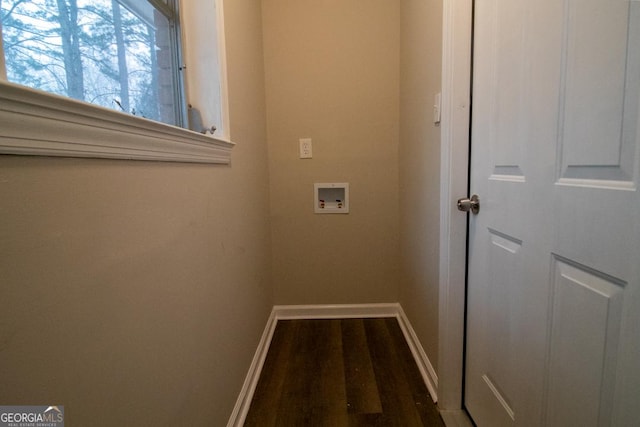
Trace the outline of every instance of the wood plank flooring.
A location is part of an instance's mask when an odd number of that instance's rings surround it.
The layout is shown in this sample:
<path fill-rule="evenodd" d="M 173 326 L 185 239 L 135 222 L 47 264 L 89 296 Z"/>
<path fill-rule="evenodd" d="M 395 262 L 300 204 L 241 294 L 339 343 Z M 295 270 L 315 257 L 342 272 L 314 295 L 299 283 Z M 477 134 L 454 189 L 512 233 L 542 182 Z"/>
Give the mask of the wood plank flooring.
<path fill-rule="evenodd" d="M 396 426 L 400 427 L 425 426 L 445 426 L 433 403 L 396 319 L 392 318 L 374 319 L 298 320 L 278 321 L 265 363 L 244 426 L 328 426 L 332 427 L 351 426 Z"/>

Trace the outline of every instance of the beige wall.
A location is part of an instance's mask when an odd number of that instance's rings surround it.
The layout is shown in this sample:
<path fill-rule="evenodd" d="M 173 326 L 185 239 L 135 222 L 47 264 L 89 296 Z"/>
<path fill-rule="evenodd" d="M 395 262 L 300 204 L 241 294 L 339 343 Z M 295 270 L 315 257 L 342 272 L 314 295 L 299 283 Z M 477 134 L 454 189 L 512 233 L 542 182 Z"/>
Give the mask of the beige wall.
<path fill-rule="evenodd" d="M 4 404 L 63 404 L 72 425 L 224 425 L 229 417 L 273 303 L 294 304 L 393 302 L 400 300 L 433 364 L 437 363 L 439 129 L 429 123 L 433 94 L 439 90 L 441 1 L 431 0 L 325 0 L 233 0 L 225 3 L 227 53 L 232 138 L 236 142 L 230 167 L 140 162 L 0 156 L 0 401 Z M 349 182 L 352 186 L 350 215 L 314 215 L 312 199 L 313 182 Z M 298 138 L 313 138 L 314 159 L 298 160 Z"/>
<path fill-rule="evenodd" d="M 226 425 L 272 305 L 268 188 L 260 2 L 256 0 L 235 0 L 226 2 L 231 128 L 235 143 L 231 167 L 163 163 L 0 156 L 0 403 L 5 404 L 64 404 L 69 426 L 180 425 Z"/>
<path fill-rule="evenodd" d="M 402 0 L 401 25 L 401 128 L 399 164 L 400 172 L 400 229 L 402 269 L 400 284 L 400 301 L 416 332 L 431 362 L 437 370 L 438 350 L 438 260 L 439 240 L 440 130 L 432 121 L 433 96 L 440 91 L 442 0 Z"/>
<path fill-rule="evenodd" d="M 399 111 L 398 100 L 399 78 L 399 2 L 384 0 L 296 0 L 263 0 L 266 81 L 275 299 L 278 304 L 364 303 L 397 301 L 398 263 L 398 163 Z M 350 213 L 346 215 L 317 215 L 313 213 L 313 182 L 350 182 Z M 313 159 L 298 159 L 298 138 L 313 138 Z"/>

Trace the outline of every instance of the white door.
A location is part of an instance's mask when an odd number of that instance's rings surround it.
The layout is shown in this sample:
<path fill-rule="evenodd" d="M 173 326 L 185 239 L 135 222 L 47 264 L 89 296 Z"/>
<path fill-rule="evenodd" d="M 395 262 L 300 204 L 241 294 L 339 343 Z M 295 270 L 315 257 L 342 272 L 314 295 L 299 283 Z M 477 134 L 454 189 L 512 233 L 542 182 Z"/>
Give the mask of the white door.
<path fill-rule="evenodd" d="M 470 192 L 480 196 L 480 213 L 470 216 L 465 405 L 478 426 L 640 426 L 640 204 L 639 191 L 640 125 L 640 0 L 475 0 L 475 24 L 471 168 Z"/>

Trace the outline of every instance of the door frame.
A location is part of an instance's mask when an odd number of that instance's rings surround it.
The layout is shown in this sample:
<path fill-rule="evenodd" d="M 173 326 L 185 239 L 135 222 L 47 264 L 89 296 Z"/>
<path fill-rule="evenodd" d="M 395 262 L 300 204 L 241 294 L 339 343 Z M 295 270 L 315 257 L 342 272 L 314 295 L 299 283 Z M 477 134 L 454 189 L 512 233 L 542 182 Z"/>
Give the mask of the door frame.
<path fill-rule="evenodd" d="M 443 0 L 442 89 L 441 144 L 440 175 L 441 185 L 440 190 L 439 309 L 438 387 L 438 405 L 445 421 L 449 418 L 458 425 L 460 418 L 466 419 L 463 400 L 466 277 L 467 255 L 466 251 L 467 237 L 467 215 L 457 211 L 455 207 L 458 198 L 467 196 L 469 161 L 472 59 L 473 0 Z"/>

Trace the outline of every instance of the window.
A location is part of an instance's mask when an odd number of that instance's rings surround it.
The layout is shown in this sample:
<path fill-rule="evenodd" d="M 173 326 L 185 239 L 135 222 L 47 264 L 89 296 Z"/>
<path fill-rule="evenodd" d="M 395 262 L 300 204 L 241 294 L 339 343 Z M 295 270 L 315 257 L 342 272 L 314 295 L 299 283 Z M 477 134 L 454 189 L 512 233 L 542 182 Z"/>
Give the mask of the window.
<path fill-rule="evenodd" d="M 18 0 L 2 0 L 3 41 L 7 79 L 16 83 L 174 125 L 183 125 L 182 92 L 178 71 L 179 63 L 177 9 L 173 1 L 153 4 L 146 0 Z"/>
<path fill-rule="evenodd" d="M 101 124 L 102 128 L 128 134 L 134 140 L 145 137 L 139 133 L 144 132 L 171 145 L 170 151 L 178 151 L 170 141 L 174 139 L 210 143 L 212 138 L 205 139 L 160 126 L 152 126 L 148 121 L 132 120 L 121 113 L 136 118 L 144 118 L 175 126 L 189 127 L 200 133 L 214 126 L 222 131 L 216 134 L 218 148 L 229 151 L 231 144 L 221 144 L 219 135 L 228 138 L 226 119 L 223 51 L 219 52 L 220 43 L 206 51 L 215 58 L 204 62 L 207 69 L 197 62 L 197 55 L 190 53 L 195 66 L 185 66 L 181 56 L 180 43 L 182 36 L 194 43 L 185 50 L 193 53 L 204 49 L 196 43 L 208 43 L 212 37 L 201 36 L 211 29 L 208 21 L 189 22 L 190 31 L 183 35 L 179 29 L 178 0 L 1 0 L 0 4 L 2 41 L 0 77 L 18 85 L 2 83 L 6 87 L 0 87 L 0 120 L 9 120 L 30 102 L 29 114 L 43 120 L 60 120 L 60 114 L 65 114 L 65 120 L 86 126 L 95 126 L 97 120 L 107 120 L 110 124 Z M 144 147 L 128 147 L 127 152 L 115 156 L 90 150 L 89 157 L 146 158 L 139 153 L 151 149 L 153 160 L 173 160 L 171 152 L 166 158 L 146 141 Z M 183 88 L 184 79 L 192 78 L 190 91 L 199 95 L 197 78 L 205 85 L 206 95 L 195 96 L 194 108 L 187 109 Z M 24 127 L 0 132 L 0 152 L 14 152 L 3 149 L 3 142 L 23 139 L 30 129 Z M 200 6 L 213 3 L 215 12 L 221 10 L 221 1 L 191 0 L 186 3 L 192 19 L 200 19 L 192 12 Z M 119 114 L 108 113 L 103 108 L 83 110 L 79 103 L 71 100 L 86 102 L 120 112 Z M 197 161 L 198 154 L 190 151 L 186 157 L 176 156 L 179 161 Z M 40 90 L 72 99 L 63 102 L 59 97 L 44 96 Z M 206 116 L 195 109 L 206 100 Z M 78 155 L 74 146 L 60 151 Z M 49 123 L 49 131 L 58 133 L 54 123 Z M 26 91 L 17 85 L 27 86 L 39 91 Z M 39 120 L 32 124 L 42 128 L 43 122 Z M 4 102 L 12 103 L 11 107 L 2 107 Z M 215 39 L 220 36 L 214 25 Z M 90 130 L 84 129 L 91 141 Z M 219 14 L 214 24 L 221 22 Z M 49 143 L 60 139 L 51 137 Z"/>

